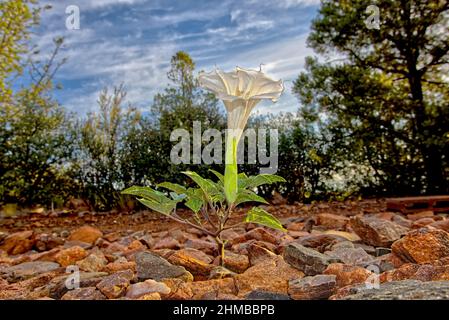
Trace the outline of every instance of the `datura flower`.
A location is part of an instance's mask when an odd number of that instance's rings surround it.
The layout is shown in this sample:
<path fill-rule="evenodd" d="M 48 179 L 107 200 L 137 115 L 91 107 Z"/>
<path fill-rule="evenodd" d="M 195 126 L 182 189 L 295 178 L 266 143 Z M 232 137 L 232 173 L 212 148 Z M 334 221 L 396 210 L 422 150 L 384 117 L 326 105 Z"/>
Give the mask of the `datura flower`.
<path fill-rule="evenodd" d="M 244 69 L 238 67 L 233 71 L 229 72 L 225 72 L 218 69 L 208 73 L 202 72 L 199 76 L 199 84 L 204 88 L 214 93 L 218 99 L 222 100 L 227 110 L 227 121 L 228 127 L 226 143 L 225 170 L 224 184 L 226 197 L 229 204 L 233 203 L 236 199 L 237 195 L 238 182 L 237 163 L 237 147 L 252 110 L 262 99 L 268 99 L 274 102 L 278 100 L 284 89 L 282 80 L 275 81 L 264 74 L 261 69 L 257 70 Z"/>

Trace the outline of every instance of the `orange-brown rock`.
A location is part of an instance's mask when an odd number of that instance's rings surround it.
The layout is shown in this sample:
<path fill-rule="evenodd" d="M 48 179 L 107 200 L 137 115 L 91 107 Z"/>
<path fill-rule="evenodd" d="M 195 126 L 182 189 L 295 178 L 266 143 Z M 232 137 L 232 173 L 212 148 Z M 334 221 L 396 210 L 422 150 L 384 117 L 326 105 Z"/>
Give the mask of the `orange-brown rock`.
<path fill-rule="evenodd" d="M 250 265 L 253 266 L 260 263 L 264 263 L 270 260 L 276 259 L 277 255 L 271 251 L 254 243 L 248 246 L 248 256 Z"/>
<path fill-rule="evenodd" d="M 212 242 L 200 239 L 192 239 L 185 242 L 184 247 L 187 248 L 193 248 L 201 251 L 209 255 L 215 255 L 218 251 L 218 245 L 214 242 Z"/>
<path fill-rule="evenodd" d="M 424 263 L 443 258 L 449 256 L 449 234 L 443 230 L 422 228 L 421 229 L 415 230 L 409 233 L 401 239 L 392 244 L 392 252 L 404 261 L 415 263 Z"/>
<path fill-rule="evenodd" d="M 231 244 L 236 244 L 250 240 L 253 240 L 262 241 L 274 244 L 278 244 L 280 241 L 279 237 L 277 237 L 274 233 L 270 232 L 265 229 L 261 227 L 259 227 L 249 231 L 243 235 L 235 238 L 230 241 Z"/>
<path fill-rule="evenodd" d="M 55 255 L 55 259 L 61 266 L 66 267 L 70 265 L 74 265 L 76 262 L 81 260 L 85 258 L 88 254 L 85 249 L 82 248 L 78 246 L 75 246 L 62 250 Z"/>
<path fill-rule="evenodd" d="M 329 265 L 323 273 L 329 275 L 335 275 L 338 288 L 339 287 L 343 287 L 348 285 L 364 283 L 368 278 L 368 277 L 372 275 L 372 272 L 362 267 L 355 266 L 338 263 L 334 263 Z"/>
<path fill-rule="evenodd" d="M 271 292 L 286 294 L 288 293 L 288 281 L 304 277 L 304 273 L 287 264 L 280 255 L 276 259 L 269 260 L 265 263 L 256 264 L 248 269 L 242 274 L 235 276 L 235 282 L 238 292 L 238 296 L 242 297 L 254 290 L 263 290 Z"/>
<path fill-rule="evenodd" d="M 299 279 L 291 280 L 289 283 L 289 287 L 288 292 L 291 298 L 295 300 L 312 300 L 327 299 L 335 292 L 336 288 L 336 275 L 317 275 L 315 276 L 310 276 Z"/>
<path fill-rule="evenodd" d="M 433 218 L 426 217 L 424 218 L 423 218 L 416 220 L 412 223 L 412 228 L 414 229 L 418 229 L 426 226 L 431 224 L 435 222 Z"/>
<path fill-rule="evenodd" d="M 164 299 L 173 300 L 186 300 L 197 299 L 195 300 L 203 299 L 205 295 L 213 294 L 215 296 L 219 296 L 228 295 L 232 296 L 236 295 L 237 291 L 233 278 L 225 278 L 223 279 L 217 279 L 213 280 L 189 282 L 185 282 L 179 279 L 166 279 L 162 281 L 164 283 L 170 288 L 171 292 L 170 294 L 166 295 Z"/>
<path fill-rule="evenodd" d="M 114 273 L 119 271 L 128 270 L 128 269 L 134 271 L 136 270 L 136 263 L 133 261 L 127 261 L 124 257 L 123 260 L 119 259 L 116 261 L 108 264 L 102 268 L 102 271 L 110 273 Z"/>
<path fill-rule="evenodd" d="M 409 263 L 405 264 L 399 268 L 385 272 L 380 275 L 380 281 L 383 282 L 399 281 L 409 279 L 423 281 L 440 281 L 449 280 L 449 265 L 417 264 L 413 264 Z"/>
<path fill-rule="evenodd" d="M 449 232 L 449 219 L 445 219 L 445 220 L 436 221 L 433 223 L 429 225 L 433 227 L 435 227 L 434 228 L 443 230 L 447 232 Z"/>
<path fill-rule="evenodd" d="M 408 229 L 393 222 L 372 217 L 365 217 L 358 216 L 351 218 L 350 223 L 351 227 L 358 236 L 366 243 L 373 246 L 390 247 L 393 242 L 401 238 L 401 236 L 407 233 Z"/>
<path fill-rule="evenodd" d="M 224 263 L 224 267 L 236 273 L 242 273 L 249 268 L 249 261 L 248 256 L 234 253 L 230 251 L 226 250 L 225 253 Z M 214 265 L 218 265 L 219 261 L 219 257 L 216 257 L 215 261 L 214 259 Z"/>
<path fill-rule="evenodd" d="M 124 270 L 126 271 L 121 271 L 110 275 L 102 279 L 96 286 L 101 292 L 104 295 L 110 299 L 114 299 L 118 298 L 122 296 L 126 293 L 128 286 L 129 288 L 130 282 L 134 278 L 134 273 L 130 270 Z"/>
<path fill-rule="evenodd" d="M 89 226 L 86 225 L 79 228 L 73 231 L 72 232 L 68 238 L 69 241 L 80 241 L 91 244 L 94 244 L 97 239 L 103 236 L 103 234 L 99 229 Z"/>
<path fill-rule="evenodd" d="M 407 217 L 410 220 L 415 221 L 419 220 L 423 218 L 432 218 L 433 221 L 434 213 L 435 212 L 427 210 L 429 211 L 423 211 L 415 213 L 408 214 Z"/>
<path fill-rule="evenodd" d="M 334 214 L 330 213 L 321 213 L 316 216 L 317 225 L 324 227 L 326 229 L 345 229 L 345 228 L 349 221 L 349 218 L 344 216 Z"/>
<path fill-rule="evenodd" d="M 195 276 L 208 276 L 213 266 L 208 263 L 201 260 L 191 254 L 186 250 L 179 250 L 169 256 L 168 261 L 175 265 L 182 266 L 191 273 Z"/>
<path fill-rule="evenodd" d="M 181 244 L 175 239 L 171 237 L 165 237 L 156 242 L 156 243 L 153 248 L 153 249 L 157 250 L 158 249 L 177 249 L 181 248 Z"/>
<path fill-rule="evenodd" d="M 0 250 L 4 250 L 6 252 L 11 255 L 15 255 L 20 254 L 27 252 L 32 249 L 33 245 L 35 244 L 35 240 L 33 237 L 34 234 L 33 231 L 24 231 L 11 234 L 4 239 L 2 245 L 0 245 Z"/>

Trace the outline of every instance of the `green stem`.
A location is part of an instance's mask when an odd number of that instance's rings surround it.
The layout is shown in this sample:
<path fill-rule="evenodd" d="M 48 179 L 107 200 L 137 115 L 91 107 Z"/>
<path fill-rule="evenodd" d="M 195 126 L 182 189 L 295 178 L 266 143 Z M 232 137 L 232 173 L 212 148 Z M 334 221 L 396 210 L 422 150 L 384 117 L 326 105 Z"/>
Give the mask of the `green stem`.
<path fill-rule="evenodd" d="M 226 152 L 225 157 L 226 163 L 225 168 L 224 183 L 225 195 L 229 206 L 230 205 L 235 202 L 237 196 L 238 184 L 238 178 L 237 155 L 237 138 L 233 136 L 230 140 L 229 137 L 226 143 Z"/>

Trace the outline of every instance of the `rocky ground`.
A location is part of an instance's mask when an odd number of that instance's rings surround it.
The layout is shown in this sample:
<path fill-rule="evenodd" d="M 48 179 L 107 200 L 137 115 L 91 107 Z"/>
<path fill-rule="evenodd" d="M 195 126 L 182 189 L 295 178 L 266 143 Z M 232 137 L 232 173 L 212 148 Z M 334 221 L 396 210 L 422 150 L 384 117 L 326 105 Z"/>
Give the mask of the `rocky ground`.
<path fill-rule="evenodd" d="M 312 206 L 278 204 L 265 208 L 280 219 L 289 232 L 285 233 L 250 224 L 243 228 L 224 232 L 227 241 L 225 267 L 218 266 L 216 243 L 212 238 L 196 230 L 163 219 L 157 214 L 146 212 L 131 214 L 97 214 L 86 212 L 37 212 L 11 218 L 0 218 L 0 299 L 60 299 L 64 300 L 141 299 L 147 300 L 172 299 L 433 299 L 449 299 L 449 219 L 446 214 L 437 214 L 427 211 L 406 215 L 387 211 L 383 200 L 368 201 L 318 204 Z M 244 211 L 236 213 L 235 221 L 241 220 Z"/>

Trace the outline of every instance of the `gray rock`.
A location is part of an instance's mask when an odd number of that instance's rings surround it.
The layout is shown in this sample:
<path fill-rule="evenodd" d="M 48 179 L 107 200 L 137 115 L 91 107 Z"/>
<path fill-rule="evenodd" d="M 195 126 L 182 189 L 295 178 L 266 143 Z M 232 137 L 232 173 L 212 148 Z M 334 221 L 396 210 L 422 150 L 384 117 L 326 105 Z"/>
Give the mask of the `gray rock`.
<path fill-rule="evenodd" d="M 389 248 L 377 247 L 376 250 L 375 254 L 376 256 L 377 257 L 385 255 L 391 253 L 391 249 Z"/>
<path fill-rule="evenodd" d="M 43 273 L 45 273 L 56 270 L 61 267 L 58 263 L 43 261 L 35 261 L 33 262 L 27 262 L 6 268 L 2 270 L 2 277 L 6 279 L 10 282 L 16 282 L 28 279 Z"/>
<path fill-rule="evenodd" d="M 329 264 L 334 263 L 341 262 L 339 259 L 331 257 L 309 248 L 303 246 L 298 243 L 293 242 L 286 247 L 284 251 L 284 257 L 285 261 L 294 267 L 303 272 L 307 275 L 314 275 L 322 273 L 326 269 Z"/>
<path fill-rule="evenodd" d="M 315 276 L 311 276 L 305 277 L 301 279 L 290 280 L 288 292 L 291 298 L 295 300 L 318 300 L 327 299 L 335 292 L 337 284 L 335 275 L 317 275 Z"/>
<path fill-rule="evenodd" d="M 247 300 L 291 300 L 289 296 L 287 295 L 274 292 L 272 292 L 261 290 L 253 290 L 245 296 L 246 301 Z"/>
<path fill-rule="evenodd" d="M 68 274 L 52 279 L 46 287 L 49 293 L 49 296 L 54 299 L 60 299 L 64 295 L 71 290 L 67 286 L 66 281 L 69 276 Z M 80 272 L 79 285 L 80 288 L 91 287 L 95 287 L 104 277 L 108 275 L 107 273 L 103 272 Z"/>
<path fill-rule="evenodd" d="M 326 254 L 331 257 L 341 260 L 343 263 L 351 265 L 358 265 L 362 264 L 367 263 L 373 260 L 373 257 L 368 254 L 361 248 L 338 248 L 331 251 L 327 251 Z"/>
<path fill-rule="evenodd" d="M 183 278 L 187 280 L 192 280 L 193 276 L 183 267 L 173 265 L 163 258 L 153 253 L 145 251 L 146 252 L 140 252 L 135 255 L 137 277 L 139 281 L 143 281 L 148 279 L 152 279 L 158 281 L 169 278 Z"/>
<path fill-rule="evenodd" d="M 413 280 L 406 280 L 402 281 L 397 281 L 384 283 L 380 285 L 379 289 L 370 289 L 365 285 L 359 285 L 346 289 L 349 291 L 344 296 L 341 294 L 337 294 L 333 299 L 340 300 L 449 300 L 449 281 L 434 281 L 424 282 Z"/>

